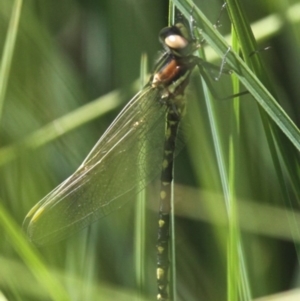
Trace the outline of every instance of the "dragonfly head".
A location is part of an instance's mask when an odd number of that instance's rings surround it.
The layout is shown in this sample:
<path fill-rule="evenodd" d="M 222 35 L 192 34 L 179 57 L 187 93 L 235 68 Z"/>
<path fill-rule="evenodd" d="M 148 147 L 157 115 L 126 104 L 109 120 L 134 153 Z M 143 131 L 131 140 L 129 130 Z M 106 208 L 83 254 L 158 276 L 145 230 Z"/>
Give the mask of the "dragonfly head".
<path fill-rule="evenodd" d="M 181 22 L 172 26 L 163 28 L 159 34 L 160 43 L 161 42 L 166 50 L 176 56 L 181 57 L 191 55 L 198 47 L 197 43 L 192 39 L 191 35 L 186 27 Z"/>

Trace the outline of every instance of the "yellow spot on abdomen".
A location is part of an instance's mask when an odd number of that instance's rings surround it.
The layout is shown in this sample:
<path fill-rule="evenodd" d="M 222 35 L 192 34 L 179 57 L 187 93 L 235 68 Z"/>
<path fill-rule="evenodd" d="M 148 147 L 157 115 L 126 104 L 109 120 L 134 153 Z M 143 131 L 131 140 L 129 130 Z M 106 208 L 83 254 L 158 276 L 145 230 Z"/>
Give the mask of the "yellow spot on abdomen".
<path fill-rule="evenodd" d="M 164 226 L 165 222 L 164 220 L 160 219 L 158 222 L 159 227 L 162 228 Z"/>
<path fill-rule="evenodd" d="M 158 253 L 161 254 L 164 252 L 164 248 L 162 246 L 158 246 L 157 249 Z"/>
<path fill-rule="evenodd" d="M 157 279 L 160 280 L 163 278 L 164 278 L 165 271 L 163 271 L 165 270 L 161 268 L 157 268 Z"/>
<path fill-rule="evenodd" d="M 164 159 L 162 164 L 162 168 L 165 169 L 168 165 L 168 161 L 165 159 Z"/>
<path fill-rule="evenodd" d="M 166 198 L 166 194 L 167 195 L 165 191 L 161 191 L 160 193 L 160 197 L 162 200 Z"/>
<path fill-rule="evenodd" d="M 171 135 L 171 129 L 168 127 L 165 134 L 166 136 L 167 141 Z"/>

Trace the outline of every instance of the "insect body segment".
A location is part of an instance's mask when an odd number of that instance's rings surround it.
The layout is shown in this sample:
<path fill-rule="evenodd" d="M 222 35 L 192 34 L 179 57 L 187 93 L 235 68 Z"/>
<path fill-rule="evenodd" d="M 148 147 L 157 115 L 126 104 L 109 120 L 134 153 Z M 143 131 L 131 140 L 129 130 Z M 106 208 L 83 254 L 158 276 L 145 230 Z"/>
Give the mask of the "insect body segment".
<path fill-rule="evenodd" d="M 168 107 L 166 115 L 166 120 L 165 137 L 161 179 L 160 203 L 159 214 L 157 244 L 157 279 L 158 291 L 157 300 L 162 301 L 169 300 L 168 288 L 169 258 L 170 215 L 171 209 L 171 183 L 173 179 L 174 159 L 177 133 L 180 122 L 185 113 L 185 109 L 186 101 L 184 97 L 184 93 L 185 89 L 188 84 L 190 75 L 192 70 L 198 63 L 198 58 L 191 55 L 191 51 L 195 50 L 194 44 L 186 38 L 180 30 L 181 26 L 177 25 L 163 29 L 160 34 L 161 39 L 164 43 L 164 46 L 167 51 L 167 58 L 164 65 L 153 75 L 152 86 L 160 87 L 163 91 L 162 96 Z"/>

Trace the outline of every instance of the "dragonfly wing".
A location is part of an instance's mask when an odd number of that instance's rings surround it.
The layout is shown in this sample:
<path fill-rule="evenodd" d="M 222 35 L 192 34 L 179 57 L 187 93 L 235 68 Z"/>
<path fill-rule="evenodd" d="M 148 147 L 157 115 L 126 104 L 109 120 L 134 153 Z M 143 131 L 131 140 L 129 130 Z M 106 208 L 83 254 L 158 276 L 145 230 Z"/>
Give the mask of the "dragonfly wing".
<path fill-rule="evenodd" d="M 25 218 L 24 225 L 27 229 L 28 235 L 33 242 L 40 245 L 60 240 L 85 227 L 91 223 L 121 207 L 129 198 L 135 194 L 157 175 L 161 172 L 161 164 L 164 140 L 165 114 L 166 108 L 160 101 L 160 93 L 158 89 L 148 87 L 139 92 L 126 106 L 116 118 L 100 139 L 79 168 L 66 180 L 51 192 L 34 207 Z M 151 164 L 147 164 L 148 159 Z"/>

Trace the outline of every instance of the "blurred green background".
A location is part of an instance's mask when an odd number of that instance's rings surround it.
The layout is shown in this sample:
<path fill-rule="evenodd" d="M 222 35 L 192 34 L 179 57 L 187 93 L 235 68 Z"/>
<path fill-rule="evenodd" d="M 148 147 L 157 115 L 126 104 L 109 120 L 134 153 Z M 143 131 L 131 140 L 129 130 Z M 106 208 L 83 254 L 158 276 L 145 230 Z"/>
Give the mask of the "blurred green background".
<path fill-rule="evenodd" d="M 168 25 L 168 0 L 92 0 L 34 1 L 23 2 L 10 73 L 6 77 L 8 83 L 2 110 L 0 133 L 0 290 L 8 300 L 133 300 L 138 292 L 136 281 L 135 228 L 135 201 L 65 241 L 36 250 L 34 246 L 22 242 L 21 232 L 22 222 L 28 211 L 44 196 L 74 172 L 120 110 L 138 90 L 133 84 L 139 78 L 141 54 L 147 53 L 150 71 L 161 47 L 157 37 L 160 28 Z M 236 189 L 244 258 L 252 297 L 258 297 L 299 286 L 299 268 L 297 253 L 300 237 L 298 232 L 300 219 L 297 197 L 291 187 L 288 172 L 283 173 L 290 200 L 283 197 L 256 104 L 250 94 L 241 98 L 240 144 L 235 155 L 239 171 Z M 187 94 L 190 100 L 187 119 L 190 126 L 188 145 L 177 158 L 175 175 L 177 284 L 178 300 L 226 300 L 226 262 L 227 258 L 226 245 L 227 233 L 225 208 L 209 124 L 199 79 L 196 75 Z M 271 45 L 270 50 L 257 53 L 263 61 L 280 103 L 295 123 L 299 124 L 300 60 L 299 21 L 291 20 L 286 13 L 297 1 L 250 1 L 240 0 L 250 22 L 265 21 L 258 29 L 257 35 L 265 30 L 270 33 L 258 40 L 259 50 Z M 143 271 L 145 275 L 141 298 L 154 299 L 156 295 L 155 252 L 159 187 L 156 180 L 147 188 L 146 229 L 144 233 L 146 247 Z M 223 147 L 227 149 L 230 130 L 232 100 L 214 100 Z M 3 52 L 10 20 L 12 16 L 14 1 L 1 1 L 0 6 L 0 44 Z M 193 1 L 214 24 L 218 18 L 222 1 L 212 0 Z M 232 94 L 229 78 L 225 77 L 213 84 L 217 94 L 224 97 Z M 221 17 L 219 30 L 224 36 L 230 33 L 230 22 L 225 10 Z M 264 19 L 276 14 L 282 22 L 278 28 L 273 19 Z M 110 93 L 117 90 L 119 94 Z"/>

